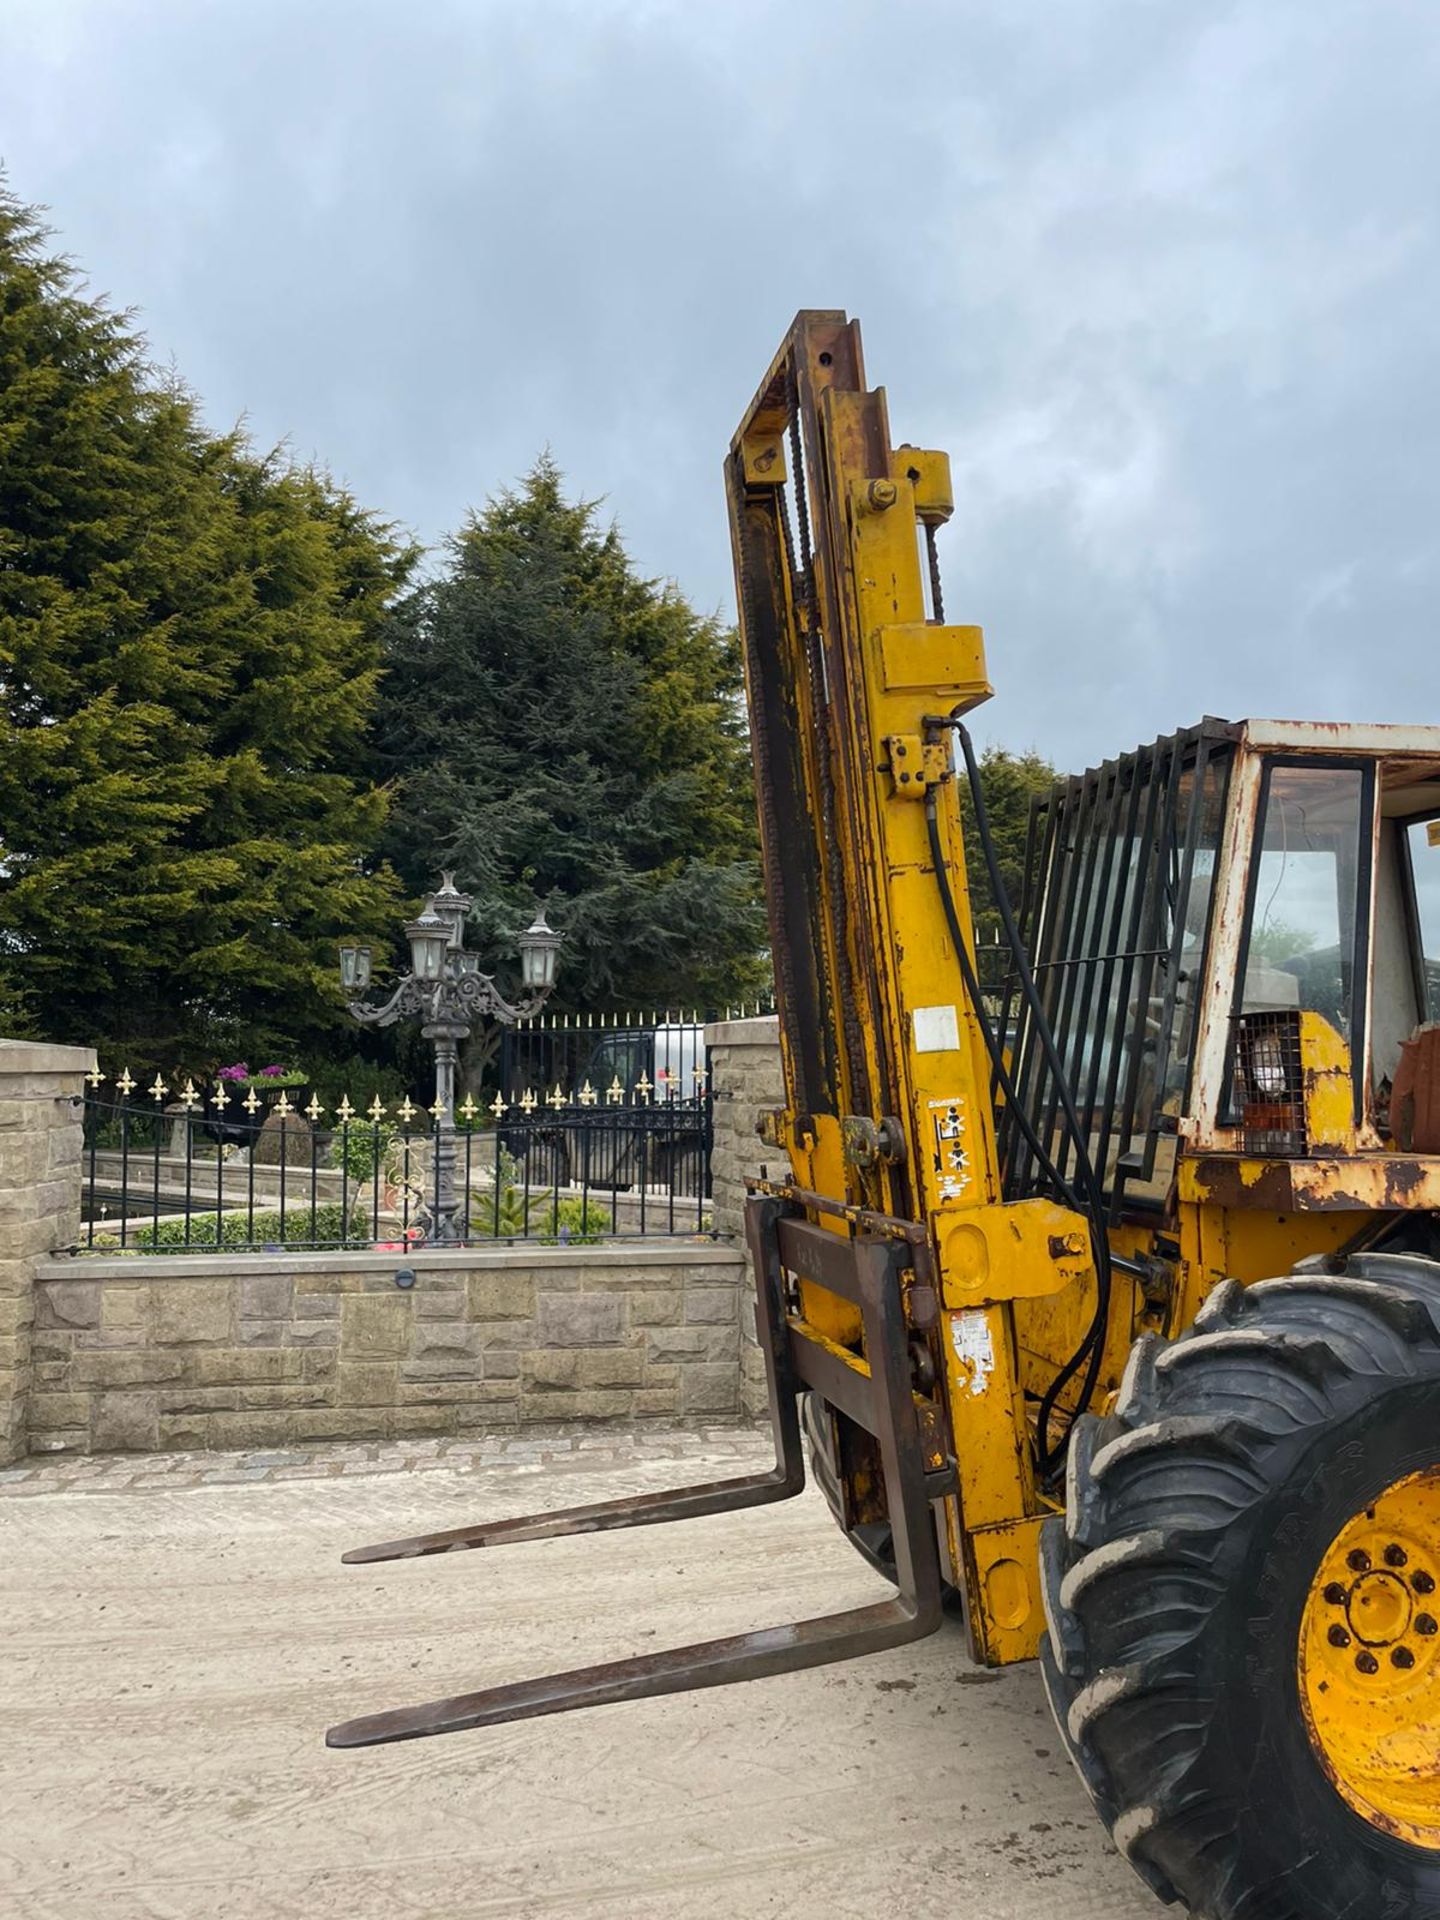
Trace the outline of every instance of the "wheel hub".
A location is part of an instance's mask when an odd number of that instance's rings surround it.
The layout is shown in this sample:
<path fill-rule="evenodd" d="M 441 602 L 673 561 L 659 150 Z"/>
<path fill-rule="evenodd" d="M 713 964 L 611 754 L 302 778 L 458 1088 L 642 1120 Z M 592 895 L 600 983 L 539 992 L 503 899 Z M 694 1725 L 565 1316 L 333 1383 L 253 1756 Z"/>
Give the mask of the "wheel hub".
<path fill-rule="evenodd" d="M 1370 1573 L 1357 1580 L 1348 1597 L 1346 1611 L 1350 1629 L 1356 1639 L 1371 1647 L 1388 1646 L 1402 1642 L 1413 1619 L 1414 1608 L 1410 1591 L 1398 1577 L 1383 1573 Z"/>
<path fill-rule="evenodd" d="M 1310 1735 L 1325 1771 L 1347 1802 L 1373 1825 L 1423 1846 L 1440 1851 L 1440 1467 L 1398 1481 L 1342 1529 L 1317 1568 L 1302 1619 L 1298 1652 L 1300 1691 Z"/>

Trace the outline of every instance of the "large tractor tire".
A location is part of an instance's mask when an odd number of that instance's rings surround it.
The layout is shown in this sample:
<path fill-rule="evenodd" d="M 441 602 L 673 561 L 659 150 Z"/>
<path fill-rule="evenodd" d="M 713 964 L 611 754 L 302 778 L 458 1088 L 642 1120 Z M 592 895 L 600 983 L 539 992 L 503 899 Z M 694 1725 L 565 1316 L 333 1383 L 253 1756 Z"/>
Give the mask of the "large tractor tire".
<path fill-rule="evenodd" d="M 1227 1281 L 1180 1339 L 1138 1343 L 1111 1416 L 1081 1420 L 1072 1439 L 1066 1518 L 1048 1523 L 1042 1549 L 1050 1639 L 1041 1659 L 1061 1735 L 1117 1846 L 1164 1901 L 1182 1900 L 1202 1920 L 1440 1920 L 1440 1264 L 1411 1255 L 1368 1255 L 1247 1288 Z"/>

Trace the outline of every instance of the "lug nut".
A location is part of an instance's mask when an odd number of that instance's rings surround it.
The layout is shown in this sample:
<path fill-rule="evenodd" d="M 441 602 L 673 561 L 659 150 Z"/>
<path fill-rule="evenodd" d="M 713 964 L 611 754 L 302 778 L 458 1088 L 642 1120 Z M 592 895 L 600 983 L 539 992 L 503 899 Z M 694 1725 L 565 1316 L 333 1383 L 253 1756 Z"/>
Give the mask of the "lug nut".
<path fill-rule="evenodd" d="M 1394 1649 L 1391 1654 L 1391 1662 L 1397 1669 L 1408 1670 L 1415 1666 L 1415 1657 L 1413 1653 L 1408 1647 L 1401 1646 Z"/>
<path fill-rule="evenodd" d="M 1348 1564 L 1353 1571 L 1364 1572 L 1370 1570 L 1372 1563 L 1370 1555 L 1364 1550 L 1358 1548 L 1351 1551 L 1348 1557 Z"/>
<path fill-rule="evenodd" d="M 1335 1606 L 1341 1606 L 1345 1604 L 1348 1596 L 1346 1588 L 1338 1582 L 1332 1582 L 1325 1587 L 1323 1597 L 1328 1604 Z"/>
<path fill-rule="evenodd" d="M 1437 1630 L 1437 1624 L 1433 1616 L 1427 1613 L 1423 1613 L 1417 1616 L 1415 1623 L 1417 1632 L 1427 1637 L 1435 1636 Z"/>
<path fill-rule="evenodd" d="M 1363 1650 L 1356 1658 L 1355 1665 L 1358 1670 L 1367 1675 L 1372 1675 L 1378 1672 L 1378 1662 L 1372 1653 Z"/>
<path fill-rule="evenodd" d="M 1404 1548 L 1395 1543 L 1386 1547 L 1383 1557 L 1387 1566 L 1394 1568 L 1404 1567 L 1408 1562 L 1408 1556 Z"/>
<path fill-rule="evenodd" d="M 1435 1591 L 1435 1578 L 1427 1571 L 1419 1570 L 1412 1576 L 1412 1583 L 1414 1590 L 1418 1593 L 1427 1595 Z"/>
<path fill-rule="evenodd" d="M 1350 1646 L 1350 1635 L 1344 1627 L 1335 1624 L 1329 1629 L 1328 1638 L 1331 1645 L 1341 1649 Z"/>

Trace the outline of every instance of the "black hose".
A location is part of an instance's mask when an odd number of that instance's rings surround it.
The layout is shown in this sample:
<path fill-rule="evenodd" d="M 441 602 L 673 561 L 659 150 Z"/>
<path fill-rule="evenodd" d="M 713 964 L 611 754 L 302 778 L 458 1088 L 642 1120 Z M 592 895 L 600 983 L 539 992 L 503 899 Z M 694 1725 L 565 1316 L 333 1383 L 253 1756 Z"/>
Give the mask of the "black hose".
<path fill-rule="evenodd" d="M 1057 1176 L 1049 1155 L 1039 1151 L 1029 1119 L 1015 1099 L 1007 1072 L 1001 1081 L 1009 1108 L 1045 1172 L 1055 1179 L 1063 1198 L 1089 1215 L 1097 1282 L 1097 1304 L 1084 1338 L 1044 1393 L 1038 1415 L 1039 1467 L 1045 1477 L 1058 1465 L 1064 1447 L 1049 1447 L 1049 1425 L 1061 1393 L 1089 1360 L 1076 1407 L 1076 1417 L 1087 1409 L 1098 1382 L 1112 1292 L 1112 1265 L 1104 1194 L 1091 1159 L 1088 1132 L 1082 1127 L 1064 1067 L 1032 973 L 1003 878 L 983 796 L 978 765 L 969 732 L 957 717 L 943 722 L 955 731 L 964 757 L 977 830 L 995 902 L 1025 1000 L 1047 1064 L 1054 1079 L 1058 1101 L 1075 1146 L 1076 1169 L 1087 1205 L 1080 1209 L 1071 1188 Z M 936 819 L 930 831 L 931 850 L 947 920 L 961 959 L 961 971 L 984 1033 L 989 1028 L 959 926 Z M 927 826 L 934 812 L 933 791 L 927 795 Z"/>
<path fill-rule="evenodd" d="M 1043 1174 L 1051 1180 L 1060 1198 L 1075 1211 L 1083 1211 L 1080 1201 L 1053 1164 L 1028 1116 L 1018 1102 L 1017 1093 L 1004 1058 L 1003 1047 L 991 1025 L 982 1000 L 980 988 L 961 929 L 940 834 L 935 794 L 933 786 L 926 793 L 925 815 L 932 860 L 939 883 L 943 909 L 958 956 L 962 978 L 978 1024 L 995 1079 Z"/>

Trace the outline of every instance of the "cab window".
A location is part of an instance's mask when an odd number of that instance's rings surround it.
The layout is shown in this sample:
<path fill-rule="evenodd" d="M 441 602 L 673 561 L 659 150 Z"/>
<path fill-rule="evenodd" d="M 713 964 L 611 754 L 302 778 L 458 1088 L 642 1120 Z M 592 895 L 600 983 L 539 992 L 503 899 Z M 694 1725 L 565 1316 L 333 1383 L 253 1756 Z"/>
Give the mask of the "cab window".
<path fill-rule="evenodd" d="M 1309 1009 L 1322 1016 L 1351 1041 L 1357 1013 L 1363 924 L 1362 880 L 1369 861 L 1368 778 L 1365 768 L 1272 763 L 1268 770 L 1260 832 L 1255 851 L 1244 974 L 1239 1013 Z"/>
<path fill-rule="evenodd" d="M 1415 921 L 1417 980 L 1421 995 L 1422 1020 L 1431 1022 L 1440 1020 L 1440 815 L 1409 821 L 1405 828 Z"/>

